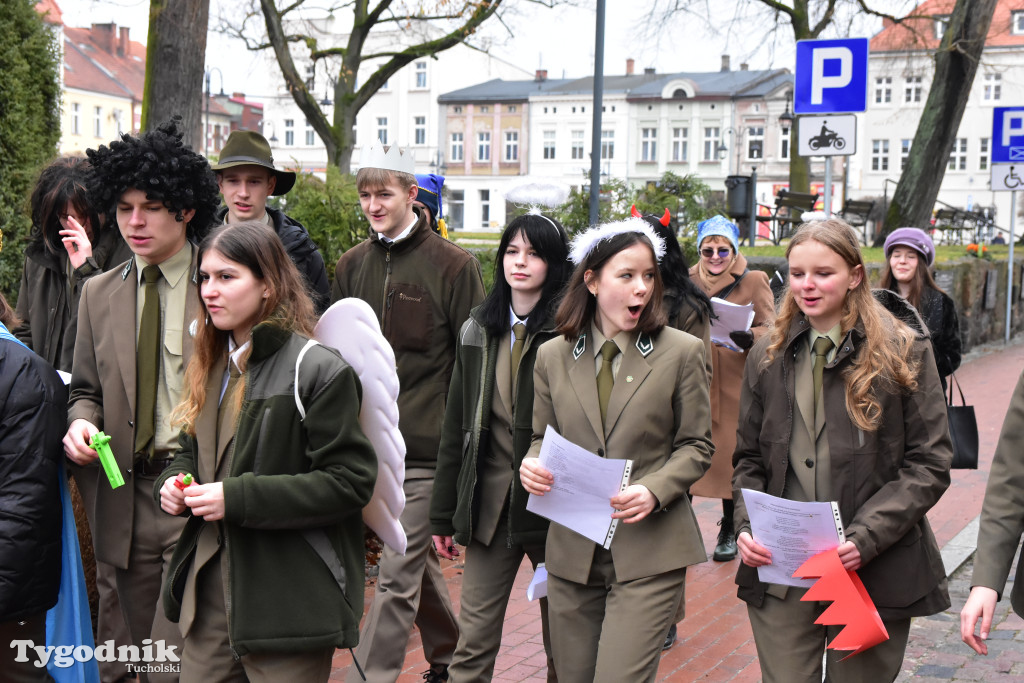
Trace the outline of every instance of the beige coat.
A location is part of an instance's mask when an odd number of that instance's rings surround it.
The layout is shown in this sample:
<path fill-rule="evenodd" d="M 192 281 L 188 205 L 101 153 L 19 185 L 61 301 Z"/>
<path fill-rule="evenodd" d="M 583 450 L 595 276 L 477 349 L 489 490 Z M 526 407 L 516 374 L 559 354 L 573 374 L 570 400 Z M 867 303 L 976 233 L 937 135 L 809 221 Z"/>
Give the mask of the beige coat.
<path fill-rule="evenodd" d="M 686 492 L 709 466 L 712 449 L 703 344 L 691 335 L 667 327 L 653 335 L 633 335 L 631 344 L 625 349 L 609 401 L 606 423 L 602 424 L 597 393 L 594 354 L 585 333 L 571 343 L 560 336 L 540 346 L 534 370 L 535 388 L 532 444 L 528 456 L 538 456 L 545 429 L 549 425 L 570 441 L 602 457 L 634 460 L 630 483 L 645 485 L 657 498 L 661 506 L 645 519 L 635 524 L 619 524 L 610 548 L 617 580 L 626 581 L 656 575 L 707 560 L 702 539 Z M 596 543 L 558 524 L 552 522 L 547 536 L 546 563 L 549 572 L 564 579 L 585 585 L 593 560 Z"/>
<path fill-rule="evenodd" d="M 97 559 L 120 568 L 127 568 L 133 535 L 133 512 L 135 503 L 133 480 L 134 424 L 136 393 L 136 314 L 139 286 L 133 259 L 122 269 L 109 271 L 90 280 L 85 285 L 81 297 L 69 402 L 68 423 L 83 417 L 111 437 L 110 447 L 127 485 L 112 490 L 102 473 L 91 518 L 95 524 L 93 538 Z M 179 321 L 165 321 L 166 329 L 181 329 L 180 349 L 185 367 L 191 357 L 193 345 L 189 324 L 197 317 L 199 308 L 195 277 L 197 249 L 192 246 L 192 263 L 187 275 L 189 279 L 184 318 Z M 143 500 L 142 505 L 154 505 L 153 500 Z M 166 341 L 170 346 L 174 338 L 168 337 Z M 99 468 L 98 461 L 90 467 Z"/>
<path fill-rule="evenodd" d="M 712 379 L 710 391 L 712 430 L 715 452 L 710 469 L 690 490 L 693 495 L 723 499 L 732 499 L 732 458 L 735 448 L 741 383 L 747 351 L 738 352 L 712 344 Z M 767 276 L 763 271 L 750 270 L 725 299 L 730 302 L 740 304 L 754 304 L 754 318 L 752 326 L 755 341 L 767 332 L 774 318 L 774 301 Z M 711 298 L 735 280 L 727 277 L 713 284 L 703 277 L 698 264 L 690 269 L 690 277 Z M 742 254 L 738 254 L 729 272 L 735 278 L 740 277 L 748 265 Z"/>

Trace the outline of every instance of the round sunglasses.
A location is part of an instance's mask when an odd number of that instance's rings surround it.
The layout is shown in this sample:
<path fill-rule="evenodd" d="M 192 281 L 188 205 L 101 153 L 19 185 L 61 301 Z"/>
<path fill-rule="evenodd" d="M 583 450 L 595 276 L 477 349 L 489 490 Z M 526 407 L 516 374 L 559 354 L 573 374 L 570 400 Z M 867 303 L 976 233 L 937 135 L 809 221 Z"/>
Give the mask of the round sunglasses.
<path fill-rule="evenodd" d="M 706 258 L 712 258 L 717 250 L 717 255 L 721 258 L 728 257 L 732 252 L 731 247 L 720 247 L 716 249 L 711 247 L 705 247 L 700 250 L 701 255 Z"/>

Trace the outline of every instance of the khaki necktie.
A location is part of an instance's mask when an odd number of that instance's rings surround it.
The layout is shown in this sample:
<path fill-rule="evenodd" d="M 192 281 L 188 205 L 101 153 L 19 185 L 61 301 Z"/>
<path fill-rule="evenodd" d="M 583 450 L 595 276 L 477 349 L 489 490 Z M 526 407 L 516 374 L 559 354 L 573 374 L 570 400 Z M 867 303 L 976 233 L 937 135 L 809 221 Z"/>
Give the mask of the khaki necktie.
<path fill-rule="evenodd" d="M 134 449 L 136 454 L 151 458 L 154 448 L 156 398 L 159 372 L 160 350 L 160 333 L 161 327 L 158 282 L 161 276 L 159 266 L 151 265 L 143 268 L 144 290 L 144 304 L 140 322 L 137 347 L 136 426 Z"/>
<path fill-rule="evenodd" d="M 814 356 L 813 360 L 812 371 L 814 391 L 814 399 L 815 411 L 817 410 L 818 398 L 821 392 L 823 372 L 827 357 L 834 345 L 831 339 L 827 337 L 818 337 L 813 344 L 813 352 Z"/>
<path fill-rule="evenodd" d="M 614 376 L 612 366 L 614 358 L 619 354 L 619 350 L 613 341 L 607 340 L 603 345 L 600 351 L 602 358 L 602 363 L 599 371 L 597 375 L 597 385 L 602 424 L 605 420 L 610 396 L 614 382 Z"/>
<path fill-rule="evenodd" d="M 513 394 L 515 393 L 518 375 L 518 370 L 525 344 L 526 334 L 526 326 L 522 323 L 517 323 L 512 326 L 512 331 L 515 338 L 511 350 L 511 365 L 510 370 Z"/>

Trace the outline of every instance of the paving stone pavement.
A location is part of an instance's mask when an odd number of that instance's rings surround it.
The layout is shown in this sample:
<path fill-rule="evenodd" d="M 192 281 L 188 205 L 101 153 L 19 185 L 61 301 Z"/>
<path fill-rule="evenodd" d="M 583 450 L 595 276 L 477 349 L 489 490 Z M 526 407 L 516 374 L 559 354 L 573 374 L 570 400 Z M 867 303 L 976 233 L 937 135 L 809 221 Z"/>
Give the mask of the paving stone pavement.
<path fill-rule="evenodd" d="M 1024 335 L 1005 346 L 997 344 L 973 351 L 956 373 L 969 403 L 974 405 L 979 423 L 980 459 L 978 471 L 954 470 L 950 487 L 928 515 L 950 576 L 951 610 L 938 615 L 914 620 L 903 670 L 897 681 L 985 681 L 989 683 L 1024 682 L 1024 621 L 1010 611 L 1008 599 L 998 602 L 996 625 L 989 640 L 989 657 L 976 656 L 959 638 L 959 611 L 968 595 L 976 521 L 980 511 L 991 459 L 1012 391 L 1024 365 Z M 662 655 L 657 680 L 672 683 L 690 683 L 694 681 L 752 683 L 762 678 L 744 604 L 737 599 L 734 579 L 738 560 L 726 563 L 706 562 L 689 568 L 687 578 L 687 618 L 678 625 L 678 643 Z M 520 570 L 504 622 L 502 645 L 496 663 L 494 681 L 546 681 L 546 674 L 538 607 L 524 598 L 531 571 L 527 562 Z M 696 498 L 694 506 L 709 557 L 715 545 L 721 513 L 721 501 Z M 418 631 L 414 630 L 407 645 L 405 667 L 397 683 L 419 683 L 426 668 Z M 441 563 L 456 611 L 460 608 L 461 563 Z M 344 681 L 353 660 L 347 651 L 337 651 L 330 681 Z M 373 584 L 366 591 L 366 605 L 373 599 Z"/>

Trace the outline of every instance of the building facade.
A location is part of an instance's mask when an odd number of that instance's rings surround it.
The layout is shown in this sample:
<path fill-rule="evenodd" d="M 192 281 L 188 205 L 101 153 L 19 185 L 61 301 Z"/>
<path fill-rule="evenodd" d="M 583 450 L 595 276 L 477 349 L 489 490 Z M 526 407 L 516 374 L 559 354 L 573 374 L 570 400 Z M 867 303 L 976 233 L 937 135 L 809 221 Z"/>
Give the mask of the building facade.
<path fill-rule="evenodd" d="M 938 46 L 954 4 L 953 0 L 931 0 L 918 6 L 914 13 L 923 16 L 897 25 L 888 22 L 870 42 L 868 109 L 859 119 L 858 136 L 862 141 L 857 153 L 850 161 L 850 194 L 851 198 L 892 196 L 914 138 L 934 74 L 933 55 Z M 1000 0 L 996 7 L 983 54 L 946 168 L 936 207 L 950 206 L 968 210 L 994 207 L 997 226 L 1009 227 L 1010 193 L 990 191 L 990 157 L 993 108 L 1024 105 L 1024 0 Z"/>

